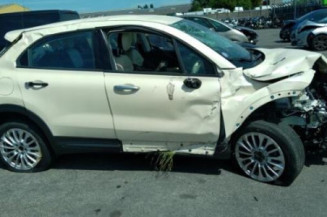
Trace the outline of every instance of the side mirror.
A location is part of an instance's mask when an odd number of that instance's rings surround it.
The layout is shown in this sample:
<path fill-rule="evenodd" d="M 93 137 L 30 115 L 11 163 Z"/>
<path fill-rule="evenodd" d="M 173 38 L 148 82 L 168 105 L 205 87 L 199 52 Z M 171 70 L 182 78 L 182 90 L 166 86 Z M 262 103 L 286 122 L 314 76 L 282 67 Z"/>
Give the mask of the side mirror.
<path fill-rule="evenodd" d="M 217 68 L 218 77 L 221 78 L 225 75 L 223 71 L 218 67 Z"/>

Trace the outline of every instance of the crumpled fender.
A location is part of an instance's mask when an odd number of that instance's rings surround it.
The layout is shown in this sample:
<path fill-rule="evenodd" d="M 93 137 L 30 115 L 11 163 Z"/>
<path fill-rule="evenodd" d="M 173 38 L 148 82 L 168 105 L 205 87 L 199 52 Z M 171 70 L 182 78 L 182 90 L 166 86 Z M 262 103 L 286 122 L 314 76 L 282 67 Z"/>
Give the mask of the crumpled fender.
<path fill-rule="evenodd" d="M 221 100 L 223 120 L 224 120 L 226 137 L 228 138 L 243 124 L 247 117 L 253 113 L 257 109 L 263 105 L 280 98 L 284 98 L 297 96 L 310 84 L 314 77 L 315 71 L 311 69 L 309 69 L 303 72 L 299 72 L 287 78 L 274 83 L 264 82 L 260 82 L 250 79 L 243 75 L 243 71 L 240 67 L 236 69 L 224 71 L 226 75 L 220 80 L 222 91 Z"/>
<path fill-rule="evenodd" d="M 327 65 L 327 60 L 325 56 L 319 53 L 301 50 L 291 49 L 256 49 L 264 53 L 265 57 L 264 62 L 255 67 L 248 69 L 244 70 L 244 74 L 252 79 L 259 81 L 267 81 L 281 78 L 285 77 L 301 72 L 310 70 L 318 59 L 322 59 L 324 61 L 320 61 L 324 64 L 322 66 L 326 71 Z"/>

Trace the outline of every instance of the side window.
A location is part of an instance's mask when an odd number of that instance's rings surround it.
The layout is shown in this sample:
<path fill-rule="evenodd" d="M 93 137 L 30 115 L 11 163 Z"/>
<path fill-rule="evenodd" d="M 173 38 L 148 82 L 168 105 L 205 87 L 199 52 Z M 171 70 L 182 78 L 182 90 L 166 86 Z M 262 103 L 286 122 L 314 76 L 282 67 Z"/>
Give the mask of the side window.
<path fill-rule="evenodd" d="M 37 68 L 56 69 L 96 69 L 96 61 L 94 49 L 94 35 L 93 31 L 84 32 L 70 33 L 52 36 L 47 37 L 37 42 L 28 48 L 20 58 L 18 61 L 18 66 L 25 67 Z"/>
<path fill-rule="evenodd" d="M 207 20 L 215 27 L 216 31 L 221 32 L 225 32 L 230 30 L 229 28 L 222 24 L 218 22 L 210 20 Z"/>
<path fill-rule="evenodd" d="M 215 75 L 216 73 L 213 64 L 191 49 L 183 44 L 179 42 L 177 42 L 183 64 L 187 73 L 187 74 L 196 75 Z"/>
<path fill-rule="evenodd" d="M 111 47 L 117 71 L 130 72 L 148 72 L 154 74 L 159 73 L 157 74 L 168 73 L 182 73 L 174 47 L 172 39 L 163 35 L 139 30 L 127 30 L 125 31 L 113 31 L 107 33 L 107 40 Z"/>
<path fill-rule="evenodd" d="M 186 19 L 188 19 L 199 24 L 208 28 L 213 28 L 211 24 L 208 22 L 207 21 L 207 20 L 201 18 L 193 17 L 187 18 L 186 16 Z"/>
<path fill-rule="evenodd" d="M 155 47 L 162 50 L 170 51 L 174 51 L 174 46 L 171 40 L 171 39 L 165 37 L 152 34 L 149 34 L 148 36 L 149 42 L 152 47 Z"/>

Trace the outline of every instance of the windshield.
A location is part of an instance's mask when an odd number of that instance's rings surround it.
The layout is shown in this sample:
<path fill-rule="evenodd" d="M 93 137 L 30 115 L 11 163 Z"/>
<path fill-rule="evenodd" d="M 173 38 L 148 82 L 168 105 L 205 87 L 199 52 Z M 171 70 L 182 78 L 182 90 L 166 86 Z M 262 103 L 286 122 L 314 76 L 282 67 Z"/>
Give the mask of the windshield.
<path fill-rule="evenodd" d="M 170 25 L 192 36 L 200 41 L 217 52 L 238 67 L 243 67 L 249 64 L 244 64 L 244 62 L 252 62 L 252 56 L 250 52 L 244 48 L 222 36 L 221 36 L 207 28 L 204 27 L 196 23 L 186 20 L 182 20 Z"/>
<path fill-rule="evenodd" d="M 313 11 L 300 17 L 299 19 L 298 17 L 298 21 L 301 22 L 305 20 L 317 21 L 325 17 L 326 17 L 327 13 L 327 10 L 316 10 L 318 11 Z"/>

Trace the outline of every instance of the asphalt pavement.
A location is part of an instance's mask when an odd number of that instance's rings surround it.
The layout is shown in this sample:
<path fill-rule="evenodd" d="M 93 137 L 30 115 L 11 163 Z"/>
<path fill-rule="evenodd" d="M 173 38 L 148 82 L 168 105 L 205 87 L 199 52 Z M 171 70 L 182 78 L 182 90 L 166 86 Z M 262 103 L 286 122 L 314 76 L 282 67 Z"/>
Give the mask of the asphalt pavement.
<path fill-rule="evenodd" d="M 277 186 L 256 182 L 242 175 L 228 160 L 224 161 L 199 157 L 186 157 L 180 156 L 175 159 L 173 171 L 165 173 L 154 171 L 150 164 L 151 160 L 148 155 L 120 154 L 81 154 L 61 156 L 48 171 L 33 174 L 15 173 L 0 168 L 0 217 L 27 216 L 90 216 L 131 217 L 214 217 L 222 216 L 227 217 L 237 216 L 250 217 L 272 216 L 305 217 L 311 216 L 318 217 L 326 216 L 327 210 L 326 202 L 327 198 L 327 163 L 326 155 L 310 155 L 302 172 L 292 185 L 288 187 Z M 289 43 L 280 42 L 278 36 L 278 30 L 259 30 L 259 46 L 271 48 L 278 47 L 289 47 Z"/>

